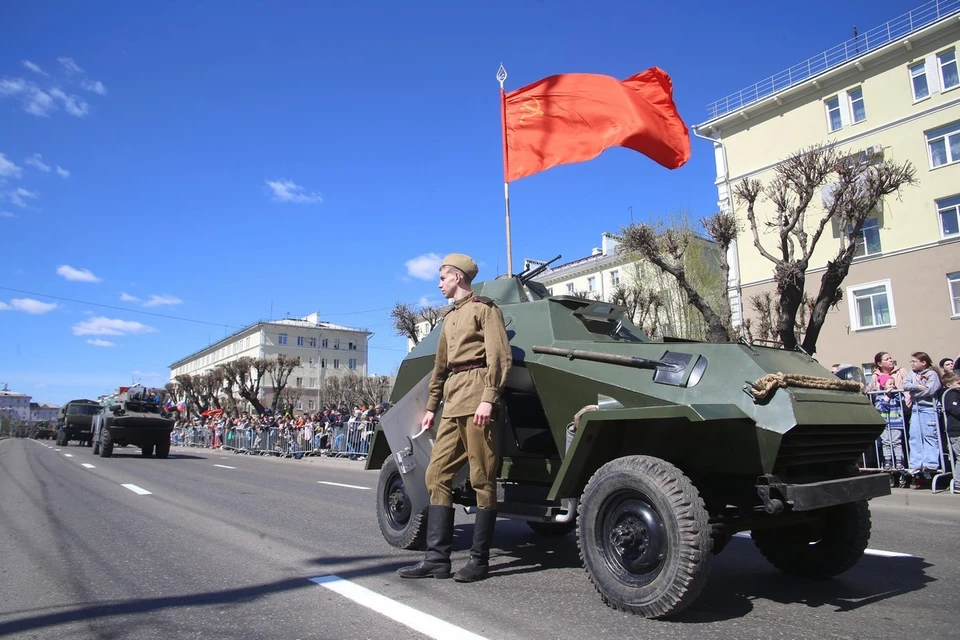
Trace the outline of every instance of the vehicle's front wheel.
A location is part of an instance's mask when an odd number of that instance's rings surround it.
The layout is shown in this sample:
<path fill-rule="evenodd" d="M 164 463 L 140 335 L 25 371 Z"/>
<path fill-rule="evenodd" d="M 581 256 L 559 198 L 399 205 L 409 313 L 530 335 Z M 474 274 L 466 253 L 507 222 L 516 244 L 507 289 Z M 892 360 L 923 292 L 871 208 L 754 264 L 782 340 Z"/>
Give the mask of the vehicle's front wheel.
<path fill-rule="evenodd" d="M 385 461 L 380 471 L 377 490 L 377 513 L 379 526 L 385 540 L 392 546 L 403 549 L 419 550 L 425 547 L 427 513 L 425 509 L 418 513 L 413 513 L 410 499 L 406 491 L 396 460 L 391 455 Z"/>
<path fill-rule="evenodd" d="M 108 429 L 104 429 L 101 433 L 100 450 L 100 456 L 104 458 L 108 458 L 112 456 L 114 445 L 111 433 Z"/>
<path fill-rule="evenodd" d="M 712 540 L 707 511 L 696 487 L 677 467 L 663 460 L 647 456 L 630 456 L 611 461 L 599 468 L 585 487 L 579 507 L 578 544 L 585 569 L 604 602 L 610 607 L 653 618 L 666 617 L 682 611 L 696 599 L 707 580 L 712 562 Z"/>
<path fill-rule="evenodd" d="M 156 447 L 155 454 L 157 458 L 164 459 L 168 458 L 170 449 L 170 439 L 161 440 L 156 443 Z"/>
<path fill-rule="evenodd" d="M 777 568 L 785 573 L 810 578 L 830 578 L 852 568 L 862 556 L 868 544 L 871 527 L 870 511 L 866 500 L 822 509 L 820 518 L 813 522 L 789 527 L 754 530 L 751 535 L 762 555 Z"/>
<path fill-rule="evenodd" d="M 152 457 L 154 450 L 154 444 L 152 443 L 142 445 L 141 450 L 141 456 L 147 458 Z"/>

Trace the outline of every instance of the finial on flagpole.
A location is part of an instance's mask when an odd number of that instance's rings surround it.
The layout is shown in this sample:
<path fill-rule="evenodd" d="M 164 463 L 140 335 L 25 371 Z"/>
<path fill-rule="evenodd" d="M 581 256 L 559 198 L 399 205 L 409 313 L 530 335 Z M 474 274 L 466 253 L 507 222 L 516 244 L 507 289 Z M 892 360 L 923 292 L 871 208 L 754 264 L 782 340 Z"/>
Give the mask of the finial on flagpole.
<path fill-rule="evenodd" d="M 507 73 L 502 63 L 501 63 L 499 67 L 498 71 L 496 75 L 496 78 L 499 82 L 501 89 L 504 87 L 505 80 L 507 79 Z"/>

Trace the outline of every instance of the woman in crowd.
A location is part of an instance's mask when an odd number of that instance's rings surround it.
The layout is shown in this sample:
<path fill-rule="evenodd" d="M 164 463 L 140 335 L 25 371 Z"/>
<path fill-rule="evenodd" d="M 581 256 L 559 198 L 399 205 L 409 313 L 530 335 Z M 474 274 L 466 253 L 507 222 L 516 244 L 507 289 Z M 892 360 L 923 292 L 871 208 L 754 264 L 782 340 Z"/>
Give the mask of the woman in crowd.
<path fill-rule="evenodd" d="M 940 394 L 941 384 L 939 373 L 933 366 L 930 356 L 924 352 L 914 352 L 910 360 L 911 370 L 907 375 L 902 388 L 911 395 L 912 401 L 909 436 L 909 473 L 913 475 L 928 474 L 938 469 L 940 465 L 940 447 L 938 433 L 938 419 L 935 403 Z"/>
<path fill-rule="evenodd" d="M 870 384 L 867 391 L 872 392 L 883 391 L 883 387 L 879 383 L 879 379 L 881 375 L 891 376 L 894 381 L 894 389 L 903 389 L 903 385 L 907 374 L 905 370 L 896 364 L 890 353 L 886 352 L 878 352 L 874 358 L 874 369 Z"/>

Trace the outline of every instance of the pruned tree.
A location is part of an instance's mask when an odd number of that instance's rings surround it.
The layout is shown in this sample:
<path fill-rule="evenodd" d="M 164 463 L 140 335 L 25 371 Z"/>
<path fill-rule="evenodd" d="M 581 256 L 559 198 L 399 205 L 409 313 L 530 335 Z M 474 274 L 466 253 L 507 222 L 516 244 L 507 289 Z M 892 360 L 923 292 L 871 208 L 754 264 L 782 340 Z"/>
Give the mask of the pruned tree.
<path fill-rule="evenodd" d="M 230 379 L 239 396 L 251 404 L 261 417 L 265 414 L 266 410 L 260 400 L 261 386 L 269 364 L 263 359 L 246 356 L 227 362 L 222 365 L 226 376 Z"/>
<path fill-rule="evenodd" d="M 278 395 L 278 400 L 275 404 L 279 409 L 291 412 L 297 408 L 297 404 L 302 400 L 304 393 L 304 388 L 299 385 L 287 385 Z"/>
<path fill-rule="evenodd" d="M 283 354 L 279 354 L 274 358 L 267 358 L 261 359 L 266 362 L 266 373 L 271 381 L 272 391 L 272 408 L 275 412 L 279 405 L 282 392 L 287 385 L 294 368 L 298 367 L 300 363 L 299 357 L 287 356 Z"/>
<path fill-rule="evenodd" d="M 188 415 L 192 407 L 195 413 L 199 413 L 203 410 L 199 386 L 197 378 L 188 374 L 181 374 L 174 377 L 174 380 L 178 386 L 180 396 L 185 401 Z"/>
<path fill-rule="evenodd" d="M 391 311 L 392 325 L 397 335 L 410 339 L 414 345 L 419 344 L 421 337 L 416 329 L 420 323 L 427 323 L 428 333 L 436 327 L 449 310 L 449 306 L 443 304 L 436 306 L 423 305 L 419 307 L 398 301 Z"/>
<path fill-rule="evenodd" d="M 198 395 L 202 403 L 204 409 L 223 409 L 221 402 L 220 396 L 223 390 L 224 382 L 224 372 L 216 367 L 195 377 L 195 383 L 198 391 Z"/>
<path fill-rule="evenodd" d="M 220 394 L 223 407 L 228 415 L 235 417 L 239 416 L 239 405 L 236 393 L 236 383 L 226 362 L 215 367 L 219 374 L 221 382 L 221 389 Z"/>
<path fill-rule="evenodd" d="M 780 344 L 777 328 L 780 311 L 778 298 L 777 300 L 771 290 L 751 295 L 749 303 L 754 313 L 752 318 L 746 318 L 743 323 L 745 336 L 748 341 L 773 342 Z M 804 292 L 803 303 L 799 310 L 795 324 L 795 329 L 799 338 L 802 339 L 806 324 L 813 308 L 813 300 Z"/>
<path fill-rule="evenodd" d="M 888 195 L 898 194 L 904 186 L 916 183 L 915 170 L 909 161 L 900 164 L 886 160 L 871 164 L 862 160 L 859 155 L 842 155 L 835 149 L 822 144 L 792 154 L 775 167 L 773 178 L 764 186 L 759 180 L 745 178 L 734 187 L 734 194 L 739 204 L 746 204 L 746 214 L 755 247 L 761 255 L 773 265 L 778 302 L 777 335 L 785 349 L 800 348 L 813 355 L 828 310 L 842 299 L 841 285 L 855 256 L 858 241 L 846 242 L 826 266 L 801 343 L 795 326 L 803 302 L 806 274 L 816 247 L 826 227 L 834 223 L 851 238 L 861 238 L 864 224 Z M 773 211 L 762 223 L 757 220 L 757 203 L 767 199 L 773 206 Z M 761 228 L 774 236 L 774 248 L 767 248 L 761 240 Z M 822 208 L 815 205 L 815 196 L 824 194 Z"/>
<path fill-rule="evenodd" d="M 711 288 L 708 282 L 699 282 L 689 270 L 691 247 L 703 247 L 704 239 L 698 235 L 685 215 L 679 216 L 669 224 L 634 223 L 622 229 L 618 252 L 634 253 L 641 259 L 647 260 L 663 272 L 672 276 L 685 297 L 685 301 L 701 315 L 706 325 L 705 339 L 710 342 L 724 342 L 730 340 L 732 333 L 730 304 L 724 288 L 729 277 L 728 249 L 738 234 L 738 225 L 733 213 L 718 212 L 700 221 L 703 228 L 716 246 L 716 259 L 719 264 L 720 279 L 718 285 Z"/>

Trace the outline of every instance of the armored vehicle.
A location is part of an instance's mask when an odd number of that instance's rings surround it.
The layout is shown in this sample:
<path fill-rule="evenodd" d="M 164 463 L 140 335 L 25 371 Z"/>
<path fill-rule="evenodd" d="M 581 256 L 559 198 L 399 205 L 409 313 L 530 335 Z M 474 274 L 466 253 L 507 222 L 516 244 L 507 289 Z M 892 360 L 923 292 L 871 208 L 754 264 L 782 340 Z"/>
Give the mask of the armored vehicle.
<path fill-rule="evenodd" d="M 37 425 L 35 439 L 54 439 L 57 434 L 56 430 L 46 420 Z"/>
<path fill-rule="evenodd" d="M 475 284 L 476 293 L 496 301 L 503 313 L 514 362 L 502 398 L 501 466 L 498 483 L 498 516 L 525 521 L 538 534 L 565 534 L 575 530 L 584 569 L 604 602 L 611 607 L 649 617 L 666 617 L 680 612 L 695 600 L 707 580 L 713 558 L 737 532 L 748 531 L 762 554 L 778 569 L 797 576 L 828 578 L 853 567 L 866 549 L 871 526 L 867 500 L 891 492 L 886 475 L 861 475 L 854 463 L 883 430 L 883 421 L 861 391 L 861 382 L 838 379 L 805 353 L 739 343 L 707 343 L 675 339 L 652 340 L 628 319 L 622 306 L 570 296 L 550 296 L 531 273 Z M 375 504 L 383 537 L 394 547 L 413 549 L 424 546 L 427 497 L 424 479 L 434 432 L 420 430 L 439 334 L 439 326 L 407 355 L 400 367 L 391 400 L 395 405 L 383 415 L 366 467 L 381 469 Z M 477 506 L 464 469 L 455 481 L 454 501 L 471 513 Z"/>
<path fill-rule="evenodd" d="M 67 446 L 69 441 L 76 440 L 82 445 L 91 446 L 92 442 L 92 419 L 100 411 L 101 407 L 97 401 L 85 399 L 76 399 L 68 402 L 60 409 L 56 432 L 57 444 L 61 446 Z"/>
<path fill-rule="evenodd" d="M 141 448 L 141 456 L 150 457 L 156 452 L 157 458 L 167 458 L 170 450 L 170 437 L 173 430 L 174 420 L 163 415 L 161 408 L 160 395 L 158 391 L 138 385 L 131 387 L 121 387 L 118 393 L 107 400 L 105 406 L 93 419 L 93 453 L 105 458 L 112 456 L 115 445 L 133 445 Z"/>

